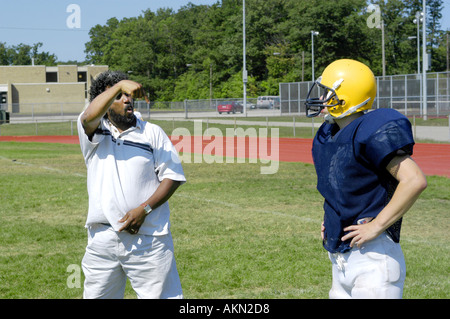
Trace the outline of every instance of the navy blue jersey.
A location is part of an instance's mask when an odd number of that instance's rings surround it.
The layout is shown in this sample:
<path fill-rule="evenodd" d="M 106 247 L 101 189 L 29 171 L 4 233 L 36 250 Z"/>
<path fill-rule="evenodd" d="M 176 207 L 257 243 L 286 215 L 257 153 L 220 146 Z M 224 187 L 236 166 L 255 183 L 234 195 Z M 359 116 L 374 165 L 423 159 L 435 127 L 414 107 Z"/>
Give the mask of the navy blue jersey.
<path fill-rule="evenodd" d="M 318 131 L 314 139 L 312 152 L 318 179 L 317 188 L 324 198 L 324 221 L 325 231 L 324 248 L 331 252 L 344 252 L 350 249 L 350 240 L 343 242 L 339 239 L 344 235 L 343 229 L 349 225 L 356 224 L 359 219 L 367 217 L 376 217 L 389 201 L 398 182 L 386 171 L 386 166 L 395 155 L 404 153 L 411 155 L 414 143 L 410 123 L 408 119 L 397 111 L 390 109 L 379 109 L 368 113 L 354 120 L 342 130 L 335 124 L 324 123 Z M 398 241 L 401 220 L 390 229 L 393 239 Z"/>

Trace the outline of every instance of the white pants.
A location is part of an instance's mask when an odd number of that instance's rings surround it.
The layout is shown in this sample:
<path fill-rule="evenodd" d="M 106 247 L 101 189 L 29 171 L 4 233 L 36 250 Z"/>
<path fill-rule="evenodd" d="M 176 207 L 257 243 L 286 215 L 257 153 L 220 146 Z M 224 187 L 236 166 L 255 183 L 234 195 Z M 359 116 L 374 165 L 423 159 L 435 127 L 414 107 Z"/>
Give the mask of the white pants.
<path fill-rule="evenodd" d="M 82 265 L 85 276 L 84 293 L 83 297 L 87 299 L 98 298 L 107 298 L 116 299 L 123 298 L 127 276 L 138 298 L 182 298 L 182 291 L 179 277 L 175 263 L 173 245 L 171 234 L 161 236 L 133 235 L 127 232 L 116 232 L 109 226 L 100 224 L 88 227 L 88 243 Z"/>
<path fill-rule="evenodd" d="M 332 274 L 333 278 L 332 287 L 329 293 L 331 299 L 361 298 L 368 299 L 401 299 L 406 272 L 405 263 L 403 253 L 399 244 L 394 242 L 385 232 L 373 240 L 365 244 L 360 248 L 355 247 L 348 252 L 344 253 L 328 254 L 332 263 Z"/>

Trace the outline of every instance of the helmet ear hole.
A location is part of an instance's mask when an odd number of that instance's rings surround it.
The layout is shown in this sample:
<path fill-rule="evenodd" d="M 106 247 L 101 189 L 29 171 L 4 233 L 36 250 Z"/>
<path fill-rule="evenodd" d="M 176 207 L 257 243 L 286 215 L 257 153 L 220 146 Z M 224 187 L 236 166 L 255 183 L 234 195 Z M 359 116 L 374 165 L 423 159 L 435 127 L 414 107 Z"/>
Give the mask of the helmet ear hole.
<path fill-rule="evenodd" d="M 334 109 L 338 108 L 337 107 L 337 106 L 341 106 L 345 105 L 345 100 L 338 99 L 337 97 L 333 97 L 329 103 L 330 105 L 334 105 L 335 107 Z"/>

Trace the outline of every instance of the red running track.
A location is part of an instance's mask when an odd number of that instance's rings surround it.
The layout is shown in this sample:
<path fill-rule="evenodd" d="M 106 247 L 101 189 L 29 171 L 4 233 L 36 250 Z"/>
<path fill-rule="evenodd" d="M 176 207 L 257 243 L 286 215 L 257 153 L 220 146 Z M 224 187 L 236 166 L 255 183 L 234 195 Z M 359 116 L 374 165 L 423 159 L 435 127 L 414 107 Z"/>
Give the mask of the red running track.
<path fill-rule="evenodd" d="M 190 144 L 182 139 L 172 139 L 177 150 L 187 152 L 190 147 L 190 152 L 215 155 L 226 155 L 238 156 L 244 154 L 246 158 L 261 158 L 273 160 L 277 160 L 285 162 L 297 162 L 312 163 L 311 147 L 312 139 L 289 138 L 279 138 L 278 141 L 279 154 L 272 154 L 272 149 L 276 151 L 276 140 L 267 140 L 262 138 L 251 140 L 246 136 L 245 142 L 236 138 L 226 138 L 222 141 L 213 139 L 211 141 L 201 137 L 191 137 Z M 436 175 L 450 177 L 450 144 L 419 143 L 415 145 L 413 158 L 418 164 L 426 175 Z M 55 143 L 78 144 L 78 136 L 0 136 L 0 141 L 34 142 Z M 259 145 L 263 146 L 262 150 Z"/>

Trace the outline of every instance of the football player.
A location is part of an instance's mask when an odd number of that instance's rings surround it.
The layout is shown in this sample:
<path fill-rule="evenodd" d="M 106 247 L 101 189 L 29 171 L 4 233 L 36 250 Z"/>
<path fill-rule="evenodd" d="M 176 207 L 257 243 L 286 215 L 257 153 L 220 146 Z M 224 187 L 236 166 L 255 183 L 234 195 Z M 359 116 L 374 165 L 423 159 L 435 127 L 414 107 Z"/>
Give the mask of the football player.
<path fill-rule="evenodd" d="M 329 253 L 329 257 L 332 263 L 332 287 L 329 293 L 330 298 L 402 298 L 405 275 L 405 262 L 399 242 L 402 217 L 410 208 L 427 185 L 426 178 L 416 163 L 411 159 L 414 143 L 410 121 L 397 111 L 392 109 L 377 109 L 370 112 L 376 93 L 376 81 L 372 72 L 365 64 L 349 59 L 342 59 L 329 64 L 310 89 L 306 102 L 306 112 L 308 117 L 313 117 L 325 112 L 325 121 L 318 131 L 313 141 L 312 151 L 317 177 L 317 189 L 324 198 L 324 221 L 322 225 L 323 246 Z"/>

